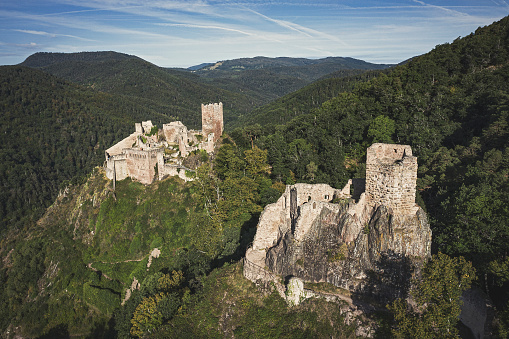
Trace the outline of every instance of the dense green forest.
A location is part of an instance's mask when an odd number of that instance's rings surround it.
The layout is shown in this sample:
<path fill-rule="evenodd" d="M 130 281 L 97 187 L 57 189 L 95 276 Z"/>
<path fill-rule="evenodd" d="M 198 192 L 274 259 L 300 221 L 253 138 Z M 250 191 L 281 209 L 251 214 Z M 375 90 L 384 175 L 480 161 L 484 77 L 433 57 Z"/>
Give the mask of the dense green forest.
<path fill-rule="evenodd" d="M 292 93 L 276 99 L 265 105 L 255 109 L 248 114 L 239 116 L 239 119 L 232 124 L 231 128 L 240 127 L 258 124 L 273 131 L 274 125 L 277 124 L 281 125 L 288 122 L 297 116 L 304 114 L 310 114 L 321 107 L 323 103 L 339 95 L 340 93 L 353 90 L 356 84 L 360 82 L 366 81 L 377 76 L 381 71 L 349 70 L 345 70 L 332 73 L 323 78 Z"/>
<path fill-rule="evenodd" d="M 155 110 L 147 110 L 136 94 L 119 96 L 73 85 L 42 72 L 19 66 L 1 68 L 2 132 L 2 225 L 26 226 L 23 233 L 5 232 L 1 240 L 0 295 L 0 331 L 30 337 L 186 337 L 322 337 L 355 338 L 355 325 L 347 326 L 337 304 L 314 299 L 296 308 L 288 308 L 276 294 L 260 290 L 242 277 L 242 258 L 255 233 L 255 227 L 263 207 L 277 200 L 287 184 L 298 182 L 328 183 L 340 189 L 349 178 L 365 176 L 365 150 L 372 142 L 392 142 L 411 145 L 419 162 L 417 202 L 426 210 L 433 230 L 433 257 L 423 268 L 422 275 L 414 280 L 415 311 L 410 311 L 405 300 L 394 300 L 372 318 L 379 337 L 458 337 L 456 325 L 461 292 L 473 283 L 491 296 L 496 308 L 495 334 L 501 338 L 509 336 L 509 226 L 509 94 L 509 17 L 448 44 L 440 45 L 430 52 L 384 72 L 358 74 L 348 78 L 326 78 L 260 109 L 250 119 L 251 125 L 239 127 L 222 137 L 222 144 L 212 159 L 202 158 L 190 184 L 173 177 L 145 186 L 127 179 L 117 183 L 115 192 L 100 168 L 90 169 L 101 161 L 105 148 L 131 132 L 133 122 L 151 118 L 157 125 L 171 118 Z M 61 188 L 62 192 L 35 225 L 35 219 Z M 265 124 L 267 116 L 282 114 L 274 124 Z M 149 256 L 153 248 L 162 250 L 158 258 Z M 128 293 L 134 281 L 140 284 Z"/>
<path fill-rule="evenodd" d="M 95 89 L 131 99 L 135 98 L 141 104 L 154 111 L 176 117 L 188 126 L 199 129 L 201 122 L 200 110 L 195 109 L 202 103 L 223 101 L 224 105 L 224 117 L 227 128 L 242 124 L 236 121 L 240 116 L 249 116 L 252 110 L 274 99 L 299 89 L 315 80 L 334 72 L 336 78 L 364 72 L 367 70 L 388 68 L 388 65 L 373 64 L 350 58 L 329 58 L 316 60 L 293 58 L 245 58 L 220 62 L 218 67 L 206 68 L 193 72 L 188 70 L 161 68 L 135 56 L 112 52 L 83 52 L 81 53 L 36 53 L 27 58 L 21 65 L 39 69 L 69 81 Z"/>

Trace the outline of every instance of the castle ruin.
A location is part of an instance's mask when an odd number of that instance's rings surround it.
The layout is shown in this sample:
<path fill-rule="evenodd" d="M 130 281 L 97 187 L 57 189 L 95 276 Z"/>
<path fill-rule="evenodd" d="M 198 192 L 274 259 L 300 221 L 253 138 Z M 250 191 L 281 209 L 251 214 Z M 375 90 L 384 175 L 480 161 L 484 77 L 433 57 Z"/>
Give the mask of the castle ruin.
<path fill-rule="evenodd" d="M 368 272 L 388 272 L 387 268 L 380 268 L 381 257 L 400 258 L 426 258 L 430 256 L 431 246 L 431 231 L 424 212 L 415 203 L 417 168 L 417 158 L 412 156 L 411 146 L 375 143 L 367 149 L 366 179 L 350 179 L 344 189 L 335 189 L 325 184 L 301 184 L 289 185 L 277 202 L 267 205 L 261 214 L 252 246 L 247 250 L 244 262 L 244 276 L 253 282 L 272 283 L 285 298 L 285 287 L 280 284 L 282 280 L 293 277 L 312 282 L 326 282 L 353 292 L 366 291 Z M 377 287 L 384 286 L 386 294 L 397 293 L 384 283 L 379 283 Z M 401 272 L 392 272 L 393 276 L 398 276 Z"/>
<path fill-rule="evenodd" d="M 178 176 L 186 181 L 193 180 L 185 174 L 189 170 L 182 165 L 182 159 L 199 150 L 203 150 L 210 154 L 214 152 L 215 144 L 223 132 L 223 103 L 202 105 L 202 117 L 203 127 L 202 131 L 189 130 L 182 122 L 176 121 L 163 125 L 163 128 L 155 132 L 151 121 L 145 121 L 135 124 L 135 132 L 105 151 L 105 168 L 107 178 L 111 180 L 122 180 L 128 177 L 147 185 L 158 179 L 160 180 L 166 176 Z"/>

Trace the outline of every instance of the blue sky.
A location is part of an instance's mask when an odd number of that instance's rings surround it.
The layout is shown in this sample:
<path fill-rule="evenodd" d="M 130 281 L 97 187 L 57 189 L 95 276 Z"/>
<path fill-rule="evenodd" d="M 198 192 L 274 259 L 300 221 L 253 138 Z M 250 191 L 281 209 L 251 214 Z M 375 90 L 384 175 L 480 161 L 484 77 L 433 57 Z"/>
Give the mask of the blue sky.
<path fill-rule="evenodd" d="M 242 57 L 267 56 L 309 57 L 314 58 L 332 56 L 352 57 L 376 63 L 397 63 L 413 56 L 428 52 L 435 46 L 469 34 L 478 27 L 490 24 L 509 14 L 509 0 L 393 0 L 385 1 L 299 0 L 293 1 L 247 0 L 56 0 L 0 0 L 0 65 L 17 64 L 34 52 L 70 52 L 111 50 L 136 55 L 160 66 L 171 67 L 186 67 L 198 64 Z"/>

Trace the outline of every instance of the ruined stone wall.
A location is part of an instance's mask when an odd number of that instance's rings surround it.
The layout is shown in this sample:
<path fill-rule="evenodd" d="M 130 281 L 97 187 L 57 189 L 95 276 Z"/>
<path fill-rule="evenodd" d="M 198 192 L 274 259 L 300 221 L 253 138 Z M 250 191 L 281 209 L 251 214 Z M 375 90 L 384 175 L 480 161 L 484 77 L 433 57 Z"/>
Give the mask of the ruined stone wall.
<path fill-rule="evenodd" d="M 330 186 L 326 184 L 297 184 L 293 185 L 291 189 L 295 191 L 296 204 L 299 206 L 309 201 L 318 201 L 329 202 L 336 198 L 345 198 L 350 196 L 349 188 L 347 192 L 345 192 L 342 190 L 335 189 Z"/>
<path fill-rule="evenodd" d="M 182 122 L 178 121 L 175 121 L 168 124 L 163 124 L 163 131 L 165 138 L 168 143 L 178 143 L 179 141 L 185 135 L 186 137 L 188 132 L 187 128 Z"/>
<path fill-rule="evenodd" d="M 202 129 L 203 137 L 207 138 L 209 134 L 214 133 L 214 142 L 216 142 L 221 136 L 223 132 L 223 104 L 220 102 L 206 105 L 202 104 Z"/>
<path fill-rule="evenodd" d="M 149 133 L 151 130 L 153 126 L 151 120 L 147 120 L 149 121 L 142 121 L 141 125 L 143 130 L 143 133 Z"/>
<path fill-rule="evenodd" d="M 214 151 L 215 146 L 214 141 L 214 134 L 209 134 L 207 138 L 200 143 L 198 148 L 201 149 L 205 150 L 208 153 L 213 153 Z"/>
<path fill-rule="evenodd" d="M 366 197 L 367 203 L 373 206 L 384 205 L 392 209 L 395 214 L 409 214 L 414 213 L 416 209 L 415 200 L 417 171 L 417 158 L 413 156 L 410 146 L 406 145 L 384 144 L 376 143 L 367 149 L 366 172 Z"/>
<path fill-rule="evenodd" d="M 122 180 L 128 177 L 127 165 L 125 157 L 122 153 L 121 155 L 110 156 L 108 160 L 106 160 L 105 172 L 108 179 L 113 180 L 114 176 L 114 172 L 116 175 L 114 180 Z"/>
<path fill-rule="evenodd" d="M 164 164 L 163 166 L 159 166 L 159 178 L 160 180 L 166 176 L 177 176 L 183 180 L 187 182 L 188 181 L 192 181 L 195 179 L 186 175 L 186 170 L 190 170 L 184 167 L 179 165 L 169 164 Z"/>
<path fill-rule="evenodd" d="M 291 229 L 296 233 L 298 228 L 297 221 L 302 215 L 306 214 L 298 224 L 302 225 L 306 223 L 304 219 L 311 220 L 320 214 L 321 206 L 325 203 L 327 204 L 336 197 L 341 198 L 349 198 L 349 184 L 342 190 L 335 189 L 327 184 L 309 184 L 300 183 L 293 185 L 287 185 L 285 191 L 276 203 L 267 205 L 260 217 L 255 238 L 253 242 L 253 249 L 258 250 L 270 247 L 274 245 L 279 233 Z M 301 227 L 298 234 L 303 234 L 307 231 Z"/>
<path fill-rule="evenodd" d="M 125 153 L 128 173 L 131 178 L 140 182 L 144 184 L 150 184 L 154 181 L 156 172 L 156 167 L 158 163 L 158 153 L 163 151 L 162 148 L 153 149 L 145 150 L 134 149 L 130 148 L 131 149 L 125 149 Z"/>

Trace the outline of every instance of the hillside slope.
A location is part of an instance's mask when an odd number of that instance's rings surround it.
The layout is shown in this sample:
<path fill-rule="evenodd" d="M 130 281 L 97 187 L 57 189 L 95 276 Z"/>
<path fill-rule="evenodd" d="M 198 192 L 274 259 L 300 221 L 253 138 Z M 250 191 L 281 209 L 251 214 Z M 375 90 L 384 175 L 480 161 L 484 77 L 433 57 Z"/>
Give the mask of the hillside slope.
<path fill-rule="evenodd" d="M 108 94 L 95 92 L 64 81 L 40 71 L 18 66 L 2 66 L 0 70 L 0 104 L 2 108 L 0 116 L 0 184 L 2 188 L 0 194 L 0 231 L 9 226 L 19 226 L 33 218 L 38 217 L 55 198 L 63 182 L 89 173 L 91 169 L 104 161 L 104 150 L 131 132 L 135 122 L 150 119 L 156 124 L 170 121 L 171 117 L 160 114 L 130 99 L 119 99 Z"/>
<path fill-rule="evenodd" d="M 296 91 L 274 100 L 267 104 L 257 108 L 248 114 L 240 116 L 238 120 L 232 125 L 235 127 L 241 127 L 254 124 L 258 124 L 268 127 L 286 123 L 300 115 L 312 113 L 316 109 L 320 108 L 323 103 L 339 95 L 340 93 L 353 90 L 356 84 L 367 81 L 372 78 L 376 77 L 381 72 L 387 72 L 388 70 L 371 71 L 357 70 L 345 70 L 332 73 Z"/>

